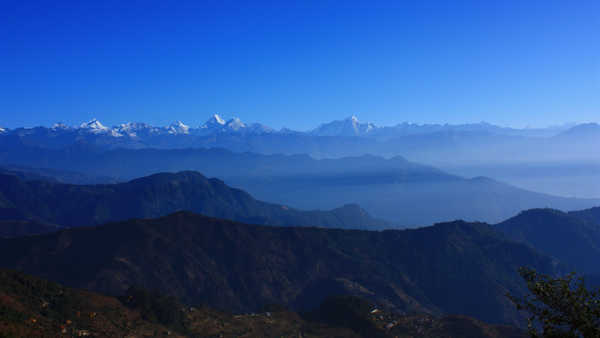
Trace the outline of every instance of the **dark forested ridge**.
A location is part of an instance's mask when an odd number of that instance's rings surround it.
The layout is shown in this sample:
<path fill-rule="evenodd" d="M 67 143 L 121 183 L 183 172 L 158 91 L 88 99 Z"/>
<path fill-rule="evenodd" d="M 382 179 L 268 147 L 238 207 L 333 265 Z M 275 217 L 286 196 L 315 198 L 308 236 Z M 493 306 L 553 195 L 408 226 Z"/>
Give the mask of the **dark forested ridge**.
<path fill-rule="evenodd" d="M 182 172 L 157 174 L 120 184 L 94 185 L 73 185 L 41 180 L 25 180 L 15 175 L 0 174 L 0 220 L 32 220 L 38 223 L 50 223 L 68 227 L 99 224 L 111 221 L 133 218 L 149 218 L 162 216 L 176 211 L 187 210 L 216 217 L 260 224 L 290 226 L 316 226 L 346 228 L 380 229 L 388 225 L 386 222 L 372 218 L 357 205 L 348 205 L 329 211 L 302 211 L 280 205 L 257 201 L 244 191 L 228 187 L 225 183 L 217 179 L 209 179 L 196 172 Z M 27 224 L 22 223 L 25 228 L 19 233 L 26 234 Z M 13 229 L 13 235 L 19 235 L 18 229 Z M 9 230 L 1 230 L 0 234 L 6 233 L 10 234 Z M 13 222 L 13 227 L 21 224 Z"/>
<path fill-rule="evenodd" d="M 588 209 L 573 211 L 568 212 L 569 215 L 576 217 L 588 223 L 589 225 L 594 226 L 600 227 L 600 207 L 596 207 Z"/>
<path fill-rule="evenodd" d="M 516 241 L 524 242 L 542 252 L 557 258 L 580 273 L 593 274 L 600 274 L 600 267 L 598 263 L 600 256 L 600 208 L 594 208 L 579 211 L 565 212 L 552 209 L 536 209 L 524 211 L 518 215 L 497 225 L 498 229 L 508 237 Z"/>
<path fill-rule="evenodd" d="M 297 309 L 315 308 L 326 296 L 341 294 L 359 295 L 403 312 L 464 314 L 495 323 L 517 323 L 521 318 L 505 296 L 506 291 L 519 295 L 525 289 L 516 270 L 519 266 L 529 266 L 543 272 L 553 273 L 555 266 L 552 260 L 523 245 L 507 241 L 486 224 L 452 222 L 415 230 L 388 230 L 383 232 L 313 228 L 286 228 L 249 225 L 181 212 L 166 217 L 150 220 L 132 220 L 95 227 L 69 229 L 47 235 L 0 240 L 0 266 L 18 269 L 75 287 L 81 287 L 118 295 L 133 285 L 156 289 L 192 303 L 205 303 L 218 308 L 234 311 L 254 311 L 265 304 L 278 303 Z"/>

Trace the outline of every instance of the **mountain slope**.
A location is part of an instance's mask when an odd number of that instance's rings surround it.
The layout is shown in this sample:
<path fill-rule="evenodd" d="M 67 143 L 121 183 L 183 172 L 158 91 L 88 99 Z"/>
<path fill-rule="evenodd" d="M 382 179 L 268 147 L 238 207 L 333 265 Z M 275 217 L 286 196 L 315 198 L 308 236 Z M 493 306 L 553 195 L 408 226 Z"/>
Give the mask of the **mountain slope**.
<path fill-rule="evenodd" d="M 105 222 L 133 218 L 149 218 L 162 216 L 180 210 L 187 210 L 212 216 L 260 224 L 275 225 L 316 226 L 346 228 L 379 228 L 386 226 L 385 222 L 371 218 L 366 212 L 356 205 L 349 205 L 329 211 L 300 211 L 284 206 L 257 201 L 244 191 L 231 188 L 218 179 L 208 179 L 199 173 L 187 171 L 173 174 L 169 173 L 158 174 L 141 178 L 125 183 L 106 185 L 71 185 L 45 181 L 25 181 L 14 175 L 0 175 L 0 219 L 11 220 L 25 219 L 51 223 L 69 227 L 100 224 Z"/>
<path fill-rule="evenodd" d="M 76 287 L 87 288 L 111 294 L 120 294 L 133 285 L 162 291 L 191 303 L 205 303 L 218 308 L 236 311 L 254 311 L 266 304 L 278 303 L 301 309 L 315 308 L 325 297 L 340 294 L 352 294 L 367 298 L 399 311 L 464 314 L 489 322 L 518 323 L 522 319 L 505 296 L 507 291 L 517 295 L 523 294 L 525 288 L 516 270 L 519 266 L 529 266 L 541 272 L 554 273 L 555 263 L 525 246 L 507 241 L 488 225 L 453 222 L 415 230 L 388 230 L 382 232 L 309 228 L 285 228 L 247 225 L 182 212 L 154 220 L 134 220 L 95 227 L 76 228 L 40 236 L 0 240 L 0 266 L 17 269 Z"/>
<path fill-rule="evenodd" d="M 490 325 L 468 317 L 454 316 L 439 318 L 424 315 L 402 316 L 381 310 L 376 314 L 371 314 L 374 305 L 362 300 L 348 297 L 329 299 L 320 307 L 320 311 L 311 314 L 312 321 L 307 321 L 295 313 L 281 309 L 270 309 L 259 314 L 234 315 L 214 310 L 204 306 L 189 307 L 162 295 L 134 288 L 118 299 L 86 291 L 67 288 L 54 283 L 8 270 L 0 270 L 0 336 L 57 336 L 62 335 L 115 337 L 160 335 L 202 337 L 349 337 L 390 337 L 419 335 L 419 337 L 465 337 L 465 335 L 481 337 L 525 337 L 524 332 L 512 327 Z"/>
<path fill-rule="evenodd" d="M 576 217 L 588 223 L 593 225 L 600 226 L 600 207 L 596 207 L 588 209 L 568 212 L 569 215 Z"/>
<path fill-rule="evenodd" d="M 532 192 L 484 177 L 469 179 L 449 175 L 415 171 L 407 173 L 393 169 L 388 171 L 367 171 L 360 173 L 305 175 L 291 175 L 286 177 L 246 178 L 231 177 L 228 181 L 249 191 L 259 199 L 277 201 L 303 209 L 319 207 L 328 208 L 344 203 L 357 203 L 371 214 L 407 227 L 458 219 L 496 223 L 504 220 L 523 210 L 540 207 L 551 207 L 566 210 L 572 210 L 592 207 L 600 204 L 600 200 L 567 198 Z"/>
<path fill-rule="evenodd" d="M 29 220 L 0 220 L 0 238 L 5 238 L 25 236 L 48 233 L 57 231 L 63 228 L 62 226 L 47 223 Z M 0 214 L 5 211 L 4 210 L 0 210 Z"/>
<path fill-rule="evenodd" d="M 87 184 L 118 183 L 115 179 L 109 177 L 97 176 L 89 176 L 76 172 L 52 169 L 44 168 L 35 168 L 11 165 L 0 166 L 0 174 L 5 174 L 18 176 L 20 178 L 28 181 L 37 180 L 75 184 Z"/>
<path fill-rule="evenodd" d="M 30 337 L 85 336 L 89 335 L 109 337 L 126 336 L 147 336 L 155 333 L 166 334 L 169 330 L 164 326 L 144 320 L 139 312 L 126 307 L 117 299 L 86 291 L 70 289 L 49 281 L 7 270 L 0 270 L 0 337 Z"/>
<path fill-rule="evenodd" d="M 376 126 L 371 123 L 361 123 L 356 116 L 352 116 L 348 118 L 343 120 L 334 121 L 320 125 L 320 126 L 310 132 L 311 135 L 320 136 L 366 136 L 367 134 L 376 130 Z"/>
<path fill-rule="evenodd" d="M 68 336 L 132 337 L 143 336 L 204 337 L 276 337 L 287 335 L 299 336 L 306 331 L 306 337 L 361 337 L 348 328 L 335 327 L 303 321 L 297 314 L 285 311 L 272 312 L 268 314 L 235 316 L 205 307 L 187 307 L 173 299 L 138 289 L 128 291 L 124 297 L 116 298 L 87 291 L 68 288 L 52 282 L 8 270 L 0 270 L 0 337 L 45 337 Z M 483 324 L 494 332 L 494 327 Z"/>
<path fill-rule="evenodd" d="M 579 273 L 592 274 L 600 274 L 598 263 L 600 256 L 600 223 L 589 222 L 590 217 L 599 209 L 597 208 L 582 211 L 566 213 L 551 209 L 536 209 L 524 211 L 518 215 L 495 226 L 510 238 L 516 241 L 527 243 L 541 252 L 557 258 L 574 269 Z"/>

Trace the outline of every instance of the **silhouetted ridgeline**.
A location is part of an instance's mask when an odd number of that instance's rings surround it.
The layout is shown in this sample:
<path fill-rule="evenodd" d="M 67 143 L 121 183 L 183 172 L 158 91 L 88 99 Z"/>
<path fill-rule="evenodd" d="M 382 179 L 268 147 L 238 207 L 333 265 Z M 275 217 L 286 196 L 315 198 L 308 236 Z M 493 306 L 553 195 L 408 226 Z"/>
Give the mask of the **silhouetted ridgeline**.
<path fill-rule="evenodd" d="M 600 208 L 594 208 L 586 210 L 576 211 L 566 213 L 551 209 L 536 209 L 524 211 L 518 215 L 497 225 L 498 229 L 514 240 L 525 243 L 544 253 L 557 258 L 579 273 L 592 274 L 600 274 L 600 267 L 598 263 L 600 259 Z"/>
<path fill-rule="evenodd" d="M 12 147 L 0 144 L 0 163 L 10 163 L 33 167 L 77 171 L 91 177 L 106 176 L 121 180 L 127 180 L 160 172 L 174 172 L 184 170 L 196 170 L 209 177 L 216 177 L 233 186 L 243 189 L 261 200 L 284 204 L 296 208 L 308 210 L 316 209 L 323 210 L 332 209 L 345 204 L 358 204 L 373 216 L 391 221 L 402 226 L 416 226 L 454 219 L 461 219 L 494 223 L 502 221 L 522 210 L 541 207 L 550 207 L 562 210 L 575 210 L 600 205 L 600 201 L 583 199 L 557 197 L 524 190 L 486 178 L 468 179 L 446 173 L 438 169 L 408 161 L 400 156 L 388 159 L 369 155 L 345 158 L 316 160 L 306 155 L 264 155 L 253 153 L 235 153 L 222 149 L 124 149 L 106 150 L 83 143 L 62 149 L 47 149 L 19 144 Z"/>
<path fill-rule="evenodd" d="M 348 205 L 329 211 L 302 211 L 280 205 L 258 201 L 242 190 L 230 188 L 218 179 L 208 179 L 197 172 L 182 172 L 174 174 L 166 173 L 149 176 L 124 183 L 108 185 L 72 185 L 46 181 L 25 181 L 14 175 L 0 174 L 0 219 L 9 220 L 32 220 L 38 223 L 50 223 L 68 227 L 101 224 L 109 221 L 122 220 L 133 218 L 149 218 L 163 216 L 176 211 L 187 210 L 211 216 L 259 224 L 290 226 L 320 226 L 324 227 L 378 229 L 389 226 L 386 222 L 372 218 L 357 205 Z M 19 231 L 15 229 L 12 234 L 19 236 Z M 32 229 L 40 232 L 45 232 L 38 227 Z M 27 234 L 26 230 L 22 230 L 20 234 Z M 13 226 L 20 224 L 13 222 Z"/>

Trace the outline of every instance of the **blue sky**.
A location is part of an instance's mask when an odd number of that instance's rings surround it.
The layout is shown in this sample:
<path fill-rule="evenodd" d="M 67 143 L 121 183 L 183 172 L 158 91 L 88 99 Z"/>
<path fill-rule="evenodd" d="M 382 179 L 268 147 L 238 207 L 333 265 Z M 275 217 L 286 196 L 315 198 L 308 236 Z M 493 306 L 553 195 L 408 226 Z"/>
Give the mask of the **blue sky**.
<path fill-rule="evenodd" d="M 216 111 L 226 117 L 238 116 L 245 121 L 259 121 L 277 128 L 284 126 L 304 130 L 324 122 L 356 114 L 362 120 L 388 125 L 406 121 L 421 123 L 456 123 L 485 121 L 510 126 L 542 126 L 574 121 L 600 121 L 600 1 L 324 1 L 79 1 L 1 1 L 0 10 L 0 127 L 50 125 L 59 120 L 72 125 L 97 116 L 106 126 L 134 120 L 163 125 L 178 119 L 196 127 Z"/>

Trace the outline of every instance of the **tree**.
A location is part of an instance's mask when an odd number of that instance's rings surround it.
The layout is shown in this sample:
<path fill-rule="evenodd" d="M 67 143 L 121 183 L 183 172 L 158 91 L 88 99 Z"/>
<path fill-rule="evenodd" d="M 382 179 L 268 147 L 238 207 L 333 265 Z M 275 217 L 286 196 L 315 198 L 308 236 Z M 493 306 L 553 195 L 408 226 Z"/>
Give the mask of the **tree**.
<path fill-rule="evenodd" d="M 586 288 L 583 277 L 578 277 L 573 273 L 561 278 L 554 278 L 548 275 L 540 274 L 530 268 L 520 268 L 519 273 L 526 282 L 530 293 L 521 299 L 507 295 L 516 306 L 518 310 L 523 310 L 529 313 L 528 327 L 531 337 L 600 337 L 600 289 L 592 291 Z"/>

